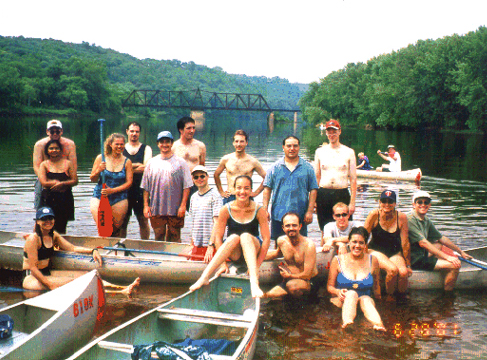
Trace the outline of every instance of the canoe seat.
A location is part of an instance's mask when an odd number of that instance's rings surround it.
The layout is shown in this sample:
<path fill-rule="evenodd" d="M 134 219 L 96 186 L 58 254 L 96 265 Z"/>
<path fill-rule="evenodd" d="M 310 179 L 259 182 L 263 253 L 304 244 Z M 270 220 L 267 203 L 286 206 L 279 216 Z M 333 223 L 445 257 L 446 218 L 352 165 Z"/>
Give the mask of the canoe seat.
<path fill-rule="evenodd" d="M 113 342 L 107 341 L 101 341 L 99 342 L 98 343 L 98 347 L 108 350 L 122 352 L 130 354 L 132 354 L 134 348 L 132 345 Z M 233 357 L 231 356 L 211 354 L 210 353 L 210 357 L 215 360 L 229 360 Z M 154 351 L 151 355 L 151 358 L 159 359 L 157 355 Z"/>
<path fill-rule="evenodd" d="M 210 311 L 198 310 L 183 308 L 163 308 L 156 310 L 160 313 L 159 318 L 181 321 L 201 323 L 247 328 L 251 326 L 252 319 L 243 315 Z"/>

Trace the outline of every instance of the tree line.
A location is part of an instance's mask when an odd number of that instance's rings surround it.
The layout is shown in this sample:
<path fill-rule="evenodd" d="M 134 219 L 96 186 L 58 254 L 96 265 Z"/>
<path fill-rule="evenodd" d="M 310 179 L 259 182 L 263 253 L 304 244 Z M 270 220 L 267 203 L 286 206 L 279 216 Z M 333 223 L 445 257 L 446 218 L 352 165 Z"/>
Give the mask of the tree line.
<path fill-rule="evenodd" d="M 329 74 L 319 82 L 312 83 L 300 103 L 306 121 L 314 125 L 335 117 L 347 124 L 370 128 L 380 127 L 402 129 L 440 128 L 462 130 L 487 130 L 487 27 L 480 28 L 463 36 L 454 35 L 435 40 L 422 40 L 405 48 L 375 57 L 365 63 L 349 63 L 342 69 Z"/>
<path fill-rule="evenodd" d="M 71 112 L 120 113 L 122 101 L 135 89 L 180 90 L 192 90 L 198 88 L 209 91 L 222 92 L 259 93 L 263 95 L 273 108 L 295 109 L 306 88 L 303 84 L 291 84 L 287 79 L 229 74 L 219 67 L 211 68 L 191 62 L 182 62 L 178 60 L 168 60 L 138 59 L 132 56 L 84 42 L 80 44 L 66 43 L 58 40 L 0 36 L 0 111 L 21 112 L 39 112 L 51 110 L 64 110 Z"/>

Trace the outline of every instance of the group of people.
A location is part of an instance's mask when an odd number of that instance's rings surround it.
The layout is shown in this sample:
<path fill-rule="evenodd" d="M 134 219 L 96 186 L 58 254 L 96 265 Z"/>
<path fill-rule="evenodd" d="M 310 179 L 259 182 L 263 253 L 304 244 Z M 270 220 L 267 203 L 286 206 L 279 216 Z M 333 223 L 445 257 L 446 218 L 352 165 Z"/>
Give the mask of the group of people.
<path fill-rule="evenodd" d="M 148 239 L 150 232 L 149 221 L 157 240 L 180 242 L 180 234 L 187 210 L 191 219 L 191 258 L 206 261 L 208 265 L 199 280 L 189 288 L 195 290 L 206 284 L 213 273 L 228 272 L 227 259 L 247 264 L 253 297 L 300 296 L 313 291 L 316 287 L 313 281 L 318 272 L 316 264 L 316 245 L 307 236 L 307 225 L 311 223 L 315 211 L 322 234 L 322 248 L 325 253 L 335 247 L 338 254 L 331 263 L 327 289 L 332 296 L 332 302 L 341 307 L 344 327 L 353 322 L 358 304 L 376 329 L 384 328 L 371 296 L 381 299 L 379 275 L 382 268 L 386 274 L 385 288 L 386 300 L 392 301 L 396 292 L 401 296 L 407 291 L 407 281 L 413 269 L 446 271 L 445 291 L 453 290 L 460 265 L 458 259 L 440 250 L 443 245 L 469 258 L 463 251 L 438 232 L 426 215 L 431 205 L 431 195 L 419 190 L 412 199 L 413 210 L 409 216 L 396 210 L 396 194 L 390 189 L 380 195 L 379 208 L 371 212 L 363 225 L 353 220 L 357 187 L 356 163 L 354 150 L 340 143 L 341 124 L 332 118 L 324 126 L 329 143 L 316 150 L 314 166 L 299 156 L 300 140 L 294 136 L 287 136 L 282 142 L 284 156 L 265 170 L 257 159 L 246 153 L 249 137 L 242 129 L 235 132 L 233 140 L 235 151 L 223 157 L 214 173 L 216 189 L 208 185 L 210 174 L 205 166 L 206 146 L 194 138 L 195 124 L 193 118 L 183 117 L 177 122 L 180 138 L 177 142 L 169 131 L 160 132 L 156 139 L 160 153 L 153 158 L 150 147 L 139 142 L 141 126 L 134 122 L 127 126 L 128 144 L 121 134 L 110 134 L 105 143 L 105 162 L 99 155 L 95 160 L 90 178 L 96 185 L 90 206 L 95 220 L 101 195 L 107 195 L 113 210 L 113 236 L 125 236 L 128 220 L 133 209 L 139 223 L 141 238 Z M 73 142 L 62 137 L 62 124 L 57 120 L 51 120 L 47 126 L 48 138 L 37 143 L 34 152 L 34 168 L 43 189 L 39 190 L 41 206 L 50 206 L 56 215 L 71 220 L 73 212 L 63 211 L 56 213 L 58 199 L 43 192 L 61 193 L 66 197 L 72 197 L 69 189 L 76 184 L 76 149 Z M 259 287 L 258 270 L 263 261 L 279 257 L 285 258 L 279 267 L 283 282 L 265 293 Z M 391 145 L 387 156 L 379 154 L 391 163 L 388 170 L 393 171 L 400 162 L 399 155 Z M 252 175 L 255 171 L 264 180 L 253 190 Z M 227 190 L 223 189 L 220 177 L 226 170 Z M 263 192 L 262 206 L 253 199 Z M 104 172 L 107 187 L 102 188 L 100 178 Z M 275 240 L 275 249 L 269 250 L 271 239 Z M 66 230 L 65 222 L 64 227 L 54 228 L 60 233 Z"/>

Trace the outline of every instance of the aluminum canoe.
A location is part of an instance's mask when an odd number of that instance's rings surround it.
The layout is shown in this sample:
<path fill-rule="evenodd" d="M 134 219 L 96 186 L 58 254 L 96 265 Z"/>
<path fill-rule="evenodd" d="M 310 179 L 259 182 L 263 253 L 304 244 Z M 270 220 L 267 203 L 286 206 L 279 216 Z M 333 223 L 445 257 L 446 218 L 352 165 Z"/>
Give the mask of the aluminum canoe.
<path fill-rule="evenodd" d="M 14 322 L 14 326 L 12 336 L 5 339 L 0 339 L 0 359 L 58 360 L 72 354 L 91 339 L 97 321 L 101 319 L 105 310 L 105 297 L 102 283 L 96 270 L 84 275 L 61 287 L 25 301 L 0 310 L 0 314 L 6 314 L 11 316 Z"/>
<path fill-rule="evenodd" d="M 380 172 L 371 170 L 367 171 L 368 170 L 363 170 L 357 169 L 357 177 L 361 178 L 376 179 L 387 180 L 410 181 L 420 181 L 421 177 L 422 177 L 422 173 L 420 167 L 415 169 L 398 172 Z"/>
<path fill-rule="evenodd" d="M 72 244 L 91 248 L 98 247 L 119 247 L 121 250 L 100 250 L 103 260 L 103 267 L 97 267 L 93 260 L 91 255 L 60 251 L 56 251 L 52 260 L 53 268 L 59 270 L 75 270 L 88 271 L 97 269 L 104 280 L 119 283 L 130 283 L 134 278 L 139 277 L 145 282 L 191 284 L 197 280 L 207 265 L 202 261 L 189 260 L 186 255 L 190 248 L 188 244 L 143 240 L 112 238 L 64 236 Z M 22 264 L 23 248 L 25 241 L 23 233 L 6 232 L 0 231 L 0 267 L 15 270 L 22 270 Z M 264 261 L 259 270 L 259 281 L 263 284 L 274 284 L 281 281 L 278 265 L 281 259 L 270 261 Z M 327 273 L 333 254 L 317 251 L 317 264 L 320 280 L 326 279 Z M 247 271 L 230 264 L 230 270 L 232 274 L 237 274 Z M 135 249 L 136 251 L 123 250 L 124 249 Z"/>
<path fill-rule="evenodd" d="M 255 350 L 258 327 L 258 320 L 260 309 L 260 299 L 252 299 L 250 291 L 250 283 L 247 277 L 222 276 L 212 279 L 209 285 L 203 287 L 193 292 L 188 292 L 125 323 L 96 339 L 71 356 L 68 360 L 131 359 L 134 345 L 143 345 L 161 341 L 173 345 L 178 344 L 188 338 L 192 340 L 226 340 L 232 342 L 232 349 L 217 355 L 209 350 L 210 357 L 215 360 L 235 360 L 252 359 Z M 150 357 L 156 359 L 159 357 Z"/>

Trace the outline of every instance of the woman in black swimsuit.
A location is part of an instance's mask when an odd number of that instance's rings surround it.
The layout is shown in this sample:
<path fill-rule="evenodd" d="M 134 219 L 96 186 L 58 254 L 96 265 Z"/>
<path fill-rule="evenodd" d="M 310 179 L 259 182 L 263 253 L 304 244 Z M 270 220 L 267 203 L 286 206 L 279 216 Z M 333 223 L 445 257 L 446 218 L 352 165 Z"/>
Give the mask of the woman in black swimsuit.
<path fill-rule="evenodd" d="M 267 218 L 267 213 L 263 207 L 257 205 L 250 197 L 252 190 L 252 181 L 250 177 L 242 175 L 237 177 L 235 181 L 236 200 L 229 203 L 221 209 L 218 217 L 218 221 L 213 230 L 215 233 L 215 244 L 209 244 L 209 246 L 216 246 L 217 252 L 197 282 L 189 288 L 193 291 L 204 285 L 208 284 L 210 276 L 221 266 L 218 272 L 220 274 L 229 270 L 225 260 L 229 258 L 233 261 L 239 261 L 243 257 L 247 265 L 250 278 L 252 297 L 262 297 L 263 293 L 259 286 L 258 277 L 258 269 L 264 260 L 270 244 L 270 233 Z M 226 225 L 228 227 L 227 238 L 223 240 Z M 259 236 L 259 226 L 260 228 L 261 239 Z"/>
<path fill-rule="evenodd" d="M 43 188 L 41 195 L 41 201 L 40 206 L 47 206 L 51 208 L 56 215 L 56 222 L 54 228 L 58 233 L 65 234 L 68 221 L 74 220 L 74 202 L 72 188 L 78 184 L 77 174 L 71 161 L 62 156 L 63 149 L 59 140 L 49 140 L 45 147 L 44 152 L 48 159 L 42 162 L 39 169 L 39 180 Z"/>
<path fill-rule="evenodd" d="M 400 294 L 406 294 L 408 283 L 408 277 L 412 275 L 410 255 L 410 247 L 408 235 L 408 223 L 406 214 L 396 210 L 396 195 L 394 191 L 390 190 L 386 190 L 381 193 L 379 209 L 373 211 L 367 216 L 364 227 L 372 234 L 372 238 L 368 244 L 369 252 L 378 259 L 380 268 L 386 271 L 386 282 L 385 286 L 387 295 L 386 300 L 391 301 L 395 300 L 393 296 L 396 288 Z"/>
<path fill-rule="evenodd" d="M 92 249 L 73 245 L 61 236 L 54 230 L 55 216 L 51 208 L 47 207 L 41 207 L 36 214 L 36 219 L 35 232 L 27 236 L 24 248 L 23 268 L 24 272 L 23 288 L 29 290 L 52 290 L 65 284 L 84 274 L 84 272 L 78 271 L 50 271 L 50 259 L 54 254 L 56 248 L 61 250 L 88 254 L 92 254 L 94 259 L 98 266 L 102 266 L 102 259 L 97 249 Z M 141 279 L 137 278 L 130 286 L 117 286 L 104 281 L 105 286 L 117 288 L 121 290 L 113 291 L 129 295 L 139 284 Z"/>

